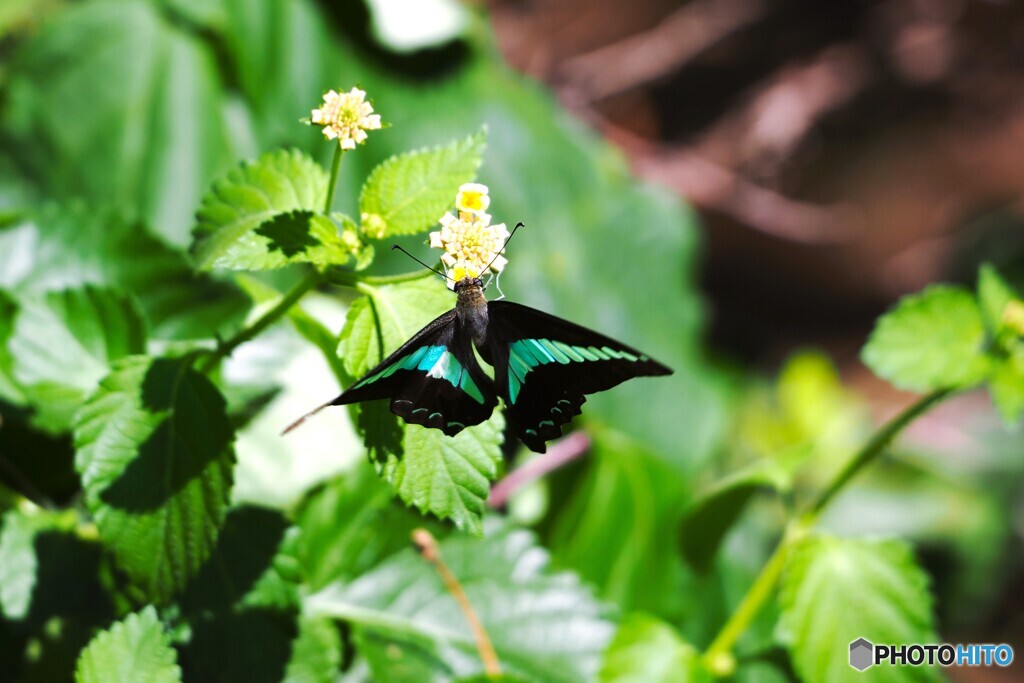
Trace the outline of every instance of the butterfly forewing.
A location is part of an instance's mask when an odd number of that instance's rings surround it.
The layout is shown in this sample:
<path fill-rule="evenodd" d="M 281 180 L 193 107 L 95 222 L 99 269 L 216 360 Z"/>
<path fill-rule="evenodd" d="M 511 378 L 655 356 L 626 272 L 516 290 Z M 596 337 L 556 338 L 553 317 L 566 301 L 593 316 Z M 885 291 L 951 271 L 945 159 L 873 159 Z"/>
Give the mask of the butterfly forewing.
<path fill-rule="evenodd" d="M 488 418 L 497 404 L 493 383 L 480 367 L 472 351 L 470 338 L 461 332 L 456 312 L 452 310 L 433 321 L 334 400 L 330 405 L 342 405 L 377 399 L 389 399 L 392 412 L 411 423 L 439 429 L 451 436 Z"/>
<path fill-rule="evenodd" d="M 506 403 L 509 423 L 524 443 L 534 451 L 545 452 L 545 441 L 561 436 L 561 426 L 580 413 L 587 394 L 605 390 L 633 377 L 672 374 L 670 369 L 631 347 L 588 329 L 534 309 L 507 301 L 488 302 L 488 354 L 493 365 L 497 390 Z"/>

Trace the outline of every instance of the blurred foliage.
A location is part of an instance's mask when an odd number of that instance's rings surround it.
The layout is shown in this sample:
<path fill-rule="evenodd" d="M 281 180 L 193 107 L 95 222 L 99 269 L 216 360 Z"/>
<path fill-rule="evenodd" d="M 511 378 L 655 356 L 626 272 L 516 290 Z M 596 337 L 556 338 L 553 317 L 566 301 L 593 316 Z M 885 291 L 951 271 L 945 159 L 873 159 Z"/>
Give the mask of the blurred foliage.
<path fill-rule="evenodd" d="M 847 489 L 818 521 L 814 505 L 871 436 L 866 412 L 825 357 L 808 351 L 790 358 L 776 382 L 750 381 L 708 362 L 700 338 L 704 315 L 693 281 L 698 250 L 695 217 L 671 195 L 633 181 L 623 159 L 560 109 L 546 92 L 500 65 L 482 14 L 439 0 L 434 24 L 403 21 L 386 2 L 87 0 L 75 3 L 24 0 L 0 11 L 0 140 L 8 152 L 0 167 L 0 664 L 6 680 L 120 680 L 185 681 L 484 680 L 474 635 L 443 577 L 407 546 L 411 530 L 427 525 L 495 646 L 506 680 L 821 680 L 847 676 L 846 636 L 912 641 L 937 637 L 928 578 L 905 541 L 845 538 L 870 532 L 901 536 L 953 566 L 933 580 L 941 603 L 978 606 L 976 611 L 940 610 L 940 627 L 969 625 L 999 596 L 1001 549 L 1011 539 L 1010 507 L 1020 494 L 1020 457 L 1011 444 L 957 476 L 903 448 Z M 636 344 L 676 370 L 672 377 L 632 382 L 589 400 L 580 421 L 594 443 L 587 456 L 513 497 L 533 497 L 530 531 L 487 510 L 490 485 L 521 453 L 505 435 L 503 413 L 452 438 L 399 420 L 376 404 L 330 411 L 281 441 L 280 427 L 367 370 L 452 303 L 451 293 L 428 273 L 387 278 L 412 266 L 385 248 L 393 239 L 422 255 L 426 231 L 476 172 L 493 190 L 492 214 L 526 226 L 511 246 L 503 287 L 510 297 Z M 986 383 L 1006 423 L 1019 424 L 1024 405 L 1020 293 L 987 267 L 977 291 L 934 287 L 905 300 L 882 319 L 863 356 L 870 367 L 897 385 L 941 392 Z M 332 146 L 299 122 L 325 91 L 360 83 L 390 126 L 344 157 L 335 203 L 324 208 Z M 755 615 L 735 608 L 771 571 Z M 854 583 L 866 594 L 858 620 L 846 621 Z"/>

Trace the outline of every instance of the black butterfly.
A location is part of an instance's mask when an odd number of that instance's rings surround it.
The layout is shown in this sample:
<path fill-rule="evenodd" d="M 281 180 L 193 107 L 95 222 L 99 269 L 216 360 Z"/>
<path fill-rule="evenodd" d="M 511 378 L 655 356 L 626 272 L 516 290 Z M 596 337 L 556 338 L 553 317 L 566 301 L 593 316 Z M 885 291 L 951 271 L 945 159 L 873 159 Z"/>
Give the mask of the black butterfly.
<path fill-rule="evenodd" d="M 457 307 L 438 317 L 332 401 L 321 407 L 389 398 L 391 411 L 408 422 L 438 429 L 451 436 L 490 417 L 499 396 L 505 401 L 507 421 L 521 440 L 533 451 L 546 452 L 546 442 L 561 435 L 561 426 L 580 413 L 587 394 L 605 390 L 635 376 L 669 375 L 673 371 L 638 351 L 588 329 L 528 307 L 503 300 L 486 301 L 481 279 L 467 277 L 456 283 Z M 494 368 L 494 380 L 487 376 L 477 362 L 472 347 Z"/>

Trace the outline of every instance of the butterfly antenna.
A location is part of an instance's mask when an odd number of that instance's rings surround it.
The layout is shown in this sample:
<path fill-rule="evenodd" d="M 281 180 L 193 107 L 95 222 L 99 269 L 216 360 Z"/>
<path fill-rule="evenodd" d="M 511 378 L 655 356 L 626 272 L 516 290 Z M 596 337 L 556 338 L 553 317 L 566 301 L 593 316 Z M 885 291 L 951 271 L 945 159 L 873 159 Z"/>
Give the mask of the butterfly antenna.
<path fill-rule="evenodd" d="M 481 272 L 487 271 L 500 255 L 504 252 L 505 248 L 519 228 L 525 227 L 523 222 L 518 222 L 511 232 L 501 248 L 487 265 Z"/>
<path fill-rule="evenodd" d="M 309 412 L 305 414 L 286 427 L 281 433 L 282 437 L 297 428 L 309 418 L 313 416 L 333 404 L 333 398 L 332 400 L 321 405 Z"/>
<path fill-rule="evenodd" d="M 443 272 L 436 269 L 430 266 L 415 256 L 399 245 L 395 244 L 390 248 L 399 250 L 427 269 L 441 276 L 447 280 L 452 280 L 452 278 Z"/>

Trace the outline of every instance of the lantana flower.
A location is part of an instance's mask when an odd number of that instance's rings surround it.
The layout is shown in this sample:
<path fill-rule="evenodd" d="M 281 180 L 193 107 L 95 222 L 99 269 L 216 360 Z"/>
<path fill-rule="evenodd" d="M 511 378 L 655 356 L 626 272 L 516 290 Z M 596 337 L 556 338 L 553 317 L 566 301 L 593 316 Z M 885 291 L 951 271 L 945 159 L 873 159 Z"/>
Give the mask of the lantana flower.
<path fill-rule="evenodd" d="M 373 113 L 373 105 L 365 100 L 366 92 L 354 87 L 348 93 L 341 93 L 331 90 L 324 94 L 322 107 L 311 111 L 311 120 L 313 124 L 322 126 L 324 136 L 330 140 L 338 140 L 342 150 L 352 150 L 367 138 L 367 130 L 381 129 L 381 120 L 379 115 Z"/>
<path fill-rule="evenodd" d="M 478 184 L 466 184 L 460 187 L 456 200 L 458 216 L 449 212 L 440 218 L 441 230 L 430 233 L 430 246 L 444 251 L 441 260 L 453 281 L 449 286 L 466 277 L 477 278 L 489 271 L 501 272 L 508 260 L 500 254 L 510 233 L 504 223 L 490 225 L 491 216 L 483 211 L 489 204 L 488 187 Z"/>

